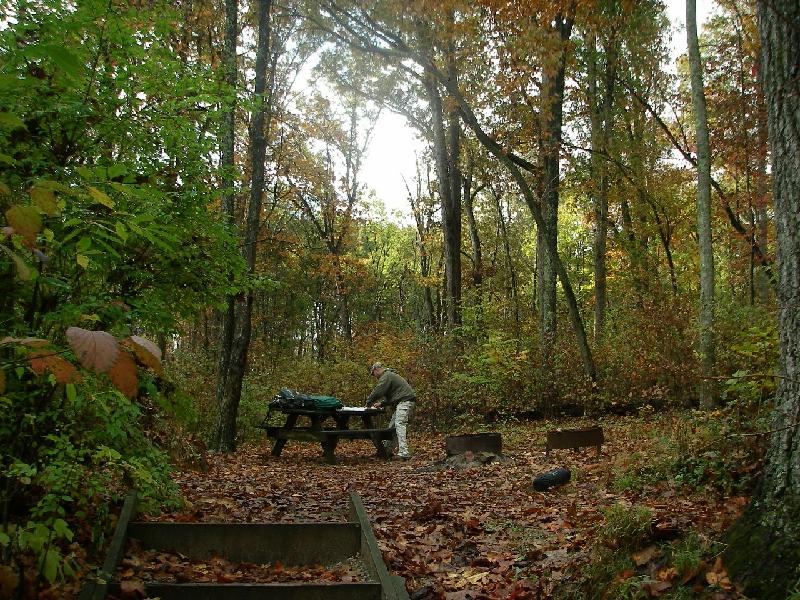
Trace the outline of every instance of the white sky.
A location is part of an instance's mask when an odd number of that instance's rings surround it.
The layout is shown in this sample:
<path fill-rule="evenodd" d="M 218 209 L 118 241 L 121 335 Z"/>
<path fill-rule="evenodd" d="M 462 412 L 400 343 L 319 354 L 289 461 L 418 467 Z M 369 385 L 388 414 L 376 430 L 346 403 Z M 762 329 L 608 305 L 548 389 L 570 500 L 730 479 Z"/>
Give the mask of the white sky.
<path fill-rule="evenodd" d="M 374 132 L 373 139 L 362 167 L 362 179 L 367 186 L 375 191 L 376 197 L 384 203 L 389 214 L 395 211 L 410 213 L 403 177 L 411 183 L 416 174 L 416 154 L 425 147 L 417 138 L 414 129 L 407 125 L 403 117 L 387 111 L 383 111 Z M 676 30 L 672 38 L 673 59 L 685 52 L 686 38 L 684 26 L 685 22 L 685 0 L 666 0 L 667 14 Z M 702 32 L 702 26 L 710 15 L 714 3 L 710 0 L 697 0 L 697 15 L 698 27 Z"/>

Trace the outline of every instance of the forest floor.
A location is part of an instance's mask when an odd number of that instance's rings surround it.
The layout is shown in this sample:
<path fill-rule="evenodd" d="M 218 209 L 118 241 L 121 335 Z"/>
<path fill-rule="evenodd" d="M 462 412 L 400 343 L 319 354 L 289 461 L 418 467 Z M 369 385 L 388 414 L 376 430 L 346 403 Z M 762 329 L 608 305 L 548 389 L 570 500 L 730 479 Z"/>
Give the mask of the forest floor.
<path fill-rule="evenodd" d="M 620 550 L 631 559 L 612 576 L 617 595 L 590 589 L 586 597 L 621 598 L 673 597 L 723 599 L 741 597 L 728 579 L 720 560 L 707 556 L 683 567 L 668 557 L 675 555 L 670 540 L 691 532 L 703 540 L 716 539 L 746 505 L 746 497 L 693 488 L 691 492 L 664 481 L 620 489 L 620 476 L 637 460 L 646 460 L 669 424 L 669 417 L 631 418 L 602 420 L 606 439 L 599 457 L 593 447 L 577 452 L 566 450 L 544 452 L 545 431 L 558 426 L 577 427 L 589 424 L 578 421 L 523 423 L 490 428 L 503 434 L 503 451 L 509 460 L 467 469 L 434 469 L 444 455 L 444 435 L 412 430 L 410 437 L 414 458 L 404 463 L 374 458 L 374 449 L 368 441 L 342 441 L 337 449 L 338 465 L 324 464 L 319 445 L 289 441 L 280 458 L 271 457 L 269 441 L 243 447 L 231 455 L 208 455 L 208 471 L 184 470 L 175 475 L 188 504 L 182 513 L 160 515 L 157 520 L 254 522 L 347 521 L 347 491 L 356 491 L 363 500 L 390 572 L 403 576 L 412 599 L 557 598 L 583 597 L 600 547 L 617 545 L 603 510 L 617 504 L 632 511 L 643 505 L 651 510 L 652 531 L 628 550 Z M 562 465 L 572 471 L 571 483 L 539 493 L 530 486 L 535 476 Z"/>

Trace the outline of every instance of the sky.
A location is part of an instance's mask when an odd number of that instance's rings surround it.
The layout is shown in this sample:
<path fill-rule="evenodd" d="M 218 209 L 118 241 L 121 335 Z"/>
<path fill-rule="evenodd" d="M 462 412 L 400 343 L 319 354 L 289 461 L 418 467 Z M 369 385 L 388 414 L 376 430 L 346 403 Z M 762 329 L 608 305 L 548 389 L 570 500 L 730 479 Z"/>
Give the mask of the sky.
<path fill-rule="evenodd" d="M 416 175 L 416 155 L 424 148 L 424 144 L 418 140 L 414 129 L 407 125 L 404 118 L 396 114 L 383 110 L 378 122 L 362 168 L 362 179 L 368 188 L 374 190 L 377 198 L 383 201 L 389 214 L 396 211 L 409 214 L 410 209 L 403 177 L 410 183 Z M 668 16 L 675 30 L 671 41 L 673 60 L 685 51 L 686 41 L 685 28 L 685 0 L 666 0 Z M 696 0 L 698 28 L 702 33 L 702 26 L 711 14 L 713 4 L 712 0 Z"/>

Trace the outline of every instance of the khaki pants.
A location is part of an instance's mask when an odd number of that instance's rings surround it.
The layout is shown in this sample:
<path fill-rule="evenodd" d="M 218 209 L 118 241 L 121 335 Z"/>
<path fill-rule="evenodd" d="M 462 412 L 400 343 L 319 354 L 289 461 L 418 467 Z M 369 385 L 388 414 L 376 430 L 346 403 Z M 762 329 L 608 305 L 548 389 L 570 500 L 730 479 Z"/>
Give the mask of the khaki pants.
<path fill-rule="evenodd" d="M 407 427 L 416 402 L 406 401 L 398 403 L 389 424 L 389 428 L 395 426 L 398 451 L 397 454 L 400 457 L 410 457 L 407 441 Z M 385 442 L 387 449 L 391 454 L 393 443 L 389 441 Z"/>

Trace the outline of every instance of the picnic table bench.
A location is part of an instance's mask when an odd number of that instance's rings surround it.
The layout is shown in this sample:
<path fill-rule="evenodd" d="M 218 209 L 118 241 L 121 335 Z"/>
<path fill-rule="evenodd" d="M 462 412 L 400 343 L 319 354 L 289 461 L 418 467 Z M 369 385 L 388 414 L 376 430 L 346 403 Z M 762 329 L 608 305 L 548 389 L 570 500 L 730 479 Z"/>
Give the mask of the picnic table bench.
<path fill-rule="evenodd" d="M 335 464 L 335 450 L 340 439 L 367 439 L 372 441 L 378 456 L 382 458 L 390 458 L 383 443 L 387 440 L 393 440 L 395 436 L 395 427 L 383 428 L 376 427 L 375 416 L 385 414 L 383 409 L 359 407 L 346 407 L 335 410 L 322 410 L 303 408 L 271 408 L 260 427 L 266 431 L 268 437 L 275 439 L 271 454 L 278 458 L 288 440 L 320 442 L 326 462 Z M 287 418 L 282 426 L 274 426 L 269 424 L 272 411 L 283 413 Z M 355 417 L 360 417 L 362 428 L 350 428 L 350 420 Z M 310 426 L 297 427 L 300 417 L 308 418 Z M 326 427 L 328 420 L 333 420 L 335 428 Z"/>

